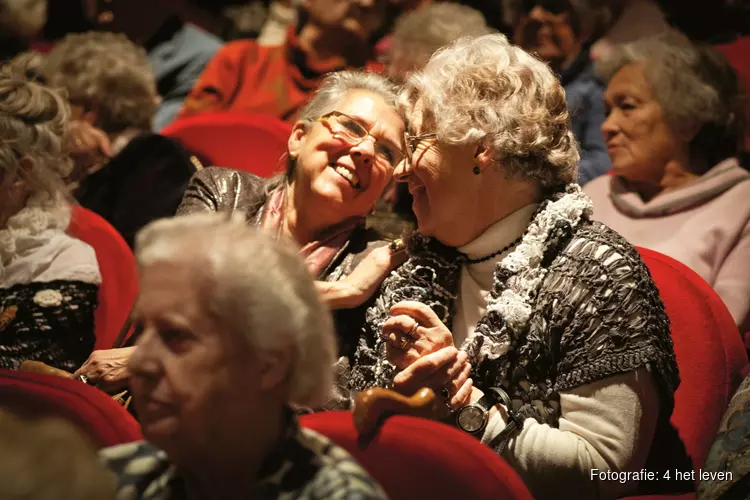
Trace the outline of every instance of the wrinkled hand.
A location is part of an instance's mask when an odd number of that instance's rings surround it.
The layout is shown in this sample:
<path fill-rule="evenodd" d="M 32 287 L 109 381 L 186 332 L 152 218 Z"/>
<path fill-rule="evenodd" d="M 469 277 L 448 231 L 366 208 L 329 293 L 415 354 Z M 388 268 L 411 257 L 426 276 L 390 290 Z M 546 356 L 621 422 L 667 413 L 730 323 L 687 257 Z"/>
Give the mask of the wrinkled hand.
<path fill-rule="evenodd" d="M 424 356 L 450 346 L 454 346 L 452 334 L 430 307 L 422 303 L 414 301 L 401 301 L 390 308 L 391 317 L 383 323 L 382 333 L 386 340 L 388 360 L 399 369 L 404 369 Z M 398 349 L 399 342 L 404 335 L 410 340 L 406 349 Z"/>
<path fill-rule="evenodd" d="M 441 395 L 446 388 L 450 393 L 450 398 L 448 402 L 453 410 L 469 404 L 473 387 L 473 381 L 469 376 L 472 368 L 465 352 L 458 350 L 454 347 L 447 347 L 423 356 L 396 375 L 393 381 L 393 389 L 402 394 L 410 396 L 423 387 L 430 387 L 442 401 L 438 406 L 439 413 L 436 417 L 441 418 L 451 413 Z"/>
<path fill-rule="evenodd" d="M 348 307 L 356 307 L 363 304 L 372 297 L 389 273 L 407 260 L 408 256 L 405 250 L 392 251 L 387 245 L 375 249 L 367 255 L 357 267 L 345 278 L 339 281 L 350 289 L 350 296 L 348 302 Z"/>
<path fill-rule="evenodd" d="M 101 168 L 113 154 L 111 143 L 109 138 L 105 132 L 82 120 L 73 120 L 71 124 L 71 129 L 67 146 L 67 150 L 73 159 L 75 164 L 73 173 L 68 178 L 68 182 L 78 182 L 89 174 Z"/>
<path fill-rule="evenodd" d="M 123 348 L 94 351 L 87 360 L 73 375 L 75 377 L 82 375 L 86 376 L 89 382 L 106 392 L 111 392 L 121 390 L 127 387 L 129 377 L 128 362 L 136 347 Z"/>

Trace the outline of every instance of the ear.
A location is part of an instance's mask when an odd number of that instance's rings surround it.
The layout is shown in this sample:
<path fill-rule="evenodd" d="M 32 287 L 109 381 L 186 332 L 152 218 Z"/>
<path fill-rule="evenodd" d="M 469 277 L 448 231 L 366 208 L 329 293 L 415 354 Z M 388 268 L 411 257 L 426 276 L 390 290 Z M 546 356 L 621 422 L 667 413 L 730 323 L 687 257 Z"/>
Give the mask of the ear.
<path fill-rule="evenodd" d="M 308 129 L 308 123 L 304 121 L 297 121 L 294 126 L 288 140 L 288 153 L 293 154 L 297 154 L 304 142 Z"/>
<path fill-rule="evenodd" d="M 264 353 L 259 360 L 260 366 L 260 388 L 265 391 L 270 391 L 284 383 L 289 376 L 291 366 L 293 357 L 293 350 L 288 347 L 278 350 Z"/>
<path fill-rule="evenodd" d="M 479 145 L 476 152 L 474 156 L 474 164 L 479 167 L 482 172 L 487 168 L 491 167 L 497 163 L 493 157 L 490 150 L 485 147 L 486 146 Z"/>

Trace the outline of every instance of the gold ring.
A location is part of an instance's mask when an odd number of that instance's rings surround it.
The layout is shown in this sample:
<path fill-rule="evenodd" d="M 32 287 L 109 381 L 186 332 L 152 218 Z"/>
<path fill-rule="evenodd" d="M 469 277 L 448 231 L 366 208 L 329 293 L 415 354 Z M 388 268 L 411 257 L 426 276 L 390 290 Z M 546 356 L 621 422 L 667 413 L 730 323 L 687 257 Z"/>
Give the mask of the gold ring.
<path fill-rule="evenodd" d="M 395 253 L 405 249 L 406 245 L 403 239 L 399 238 L 398 238 L 389 243 L 389 250 L 393 253 Z"/>
<path fill-rule="evenodd" d="M 406 351 L 411 343 L 411 339 L 407 336 L 402 334 L 399 338 L 398 344 L 396 346 L 399 350 Z"/>

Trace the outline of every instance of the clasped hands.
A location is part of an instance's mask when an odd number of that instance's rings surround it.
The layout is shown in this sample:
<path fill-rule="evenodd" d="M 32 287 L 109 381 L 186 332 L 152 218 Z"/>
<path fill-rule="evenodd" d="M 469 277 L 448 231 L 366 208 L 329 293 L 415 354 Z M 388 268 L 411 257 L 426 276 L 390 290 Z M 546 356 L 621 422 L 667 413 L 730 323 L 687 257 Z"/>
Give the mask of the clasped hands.
<path fill-rule="evenodd" d="M 445 404 L 439 405 L 437 418 L 441 418 L 470 403 L 473 387 L 473 380 L 469 377 L 472 367 L 465 352 L 459 350 L 455 347 L 452 334 L 429 306 L 415 301 L 401 301 L 390 309 L 391 317 L 383 324 L 382 335 L 386 343 L 388 360 L 400 370 L 393 380 L 393 389 L 402 394 L 410 396 L 423 387 L 430 387 L 438 396 L 443 398 Z"/>

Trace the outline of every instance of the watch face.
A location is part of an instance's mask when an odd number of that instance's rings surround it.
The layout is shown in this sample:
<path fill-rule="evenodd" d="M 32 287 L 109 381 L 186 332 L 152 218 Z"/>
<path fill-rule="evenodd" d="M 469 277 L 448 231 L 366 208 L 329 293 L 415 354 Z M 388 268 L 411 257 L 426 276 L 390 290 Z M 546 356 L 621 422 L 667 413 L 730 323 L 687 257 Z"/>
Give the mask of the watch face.
<path fill-rule="evenodd" d="M 460 410 L 457 416 L 457 423 L 460 428 L 466 432 L 471 433 L 477 432 L 482 429 L 485 423 L 486 411 L 476 405 L 469 405 Z"/>

